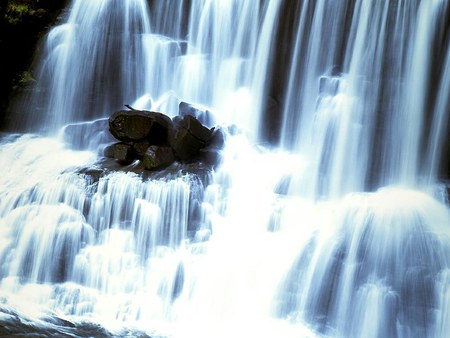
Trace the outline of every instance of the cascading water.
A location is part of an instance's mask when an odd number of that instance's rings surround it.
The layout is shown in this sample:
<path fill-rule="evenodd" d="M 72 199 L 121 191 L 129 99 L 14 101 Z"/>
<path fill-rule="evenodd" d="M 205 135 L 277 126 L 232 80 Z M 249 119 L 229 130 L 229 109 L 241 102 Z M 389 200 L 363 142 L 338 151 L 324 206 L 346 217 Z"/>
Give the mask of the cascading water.
<path fill-rule="evenodd" d="M 283 143 L 311 157 L 311 169 L 315 177 L 305 179 L 305 185 L 310 186 L 308 194 L 315 196 L 323 194 L 339 196 L 352 191 L 362 191 L 371 185 L 377 187 L 387 184 L 402 184 L 416 187 L 419 178 L 430 177 L 431 154 L 440 154 L 440 145 L 437 141 L 435 132 L 425 135 L 428 122 L 436 128 L 445 128 L 448 117 L 448 96 L 445 87 L 448 79 L 445 75 L 449 68 L 448 43 L 443 35 L 448 27 L 448 4 L 444 1 L 394 1 L 384 2 L 362 1 L 342 1 L 332 4 L 326 1 L 304 1 L 301 6 L 292 65 L 290 71 L 284 113 Z M 430 22 L 443 23 L 437 25 Z"/>
<path fill-rule="evenodd" d="M 50 136 L 30 134 L 2 134 L 0 141 L 0 165 L 7 169 L 0 178 L 0 325 L 1 334 L 34 332 L 42 336 L 146 336 L 201 337 L 447 337 L 450 333 L 450 215 L 444 187 L 438 182 L 450 110 L 450 80 L 449 3 L 444 0 L 252 1 L 228 0 L 152 1 L 72 0 L 66 20 L 49 32 L 38 67 L 39 76 L 33 97 L 21 100 L 21 126 Z M 104 118 L 124 104 L 176 115 L 180 100 L 204 106 L 214 112 L 215 124 L 230 129 L 220 167 L 205 176 L 176 170 L 153 175 L 141 175 L 132 168 L 101 169 L 101 149 L 109 140 Z M 275 129 L 280 125 L 280 146 L 259 147 L 263 129 Z M 276 106 L 268 107 L 270 94 Z"/>

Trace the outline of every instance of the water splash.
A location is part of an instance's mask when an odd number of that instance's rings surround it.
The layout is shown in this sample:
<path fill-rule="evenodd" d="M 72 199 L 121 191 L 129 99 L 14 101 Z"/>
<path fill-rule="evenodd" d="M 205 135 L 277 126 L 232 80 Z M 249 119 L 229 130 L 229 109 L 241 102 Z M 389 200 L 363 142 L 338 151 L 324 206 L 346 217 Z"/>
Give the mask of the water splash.
<path fill-rule="evenodd" d="M 449 259 L 448 225 L 449 215 L 447 208 L 423 193 L 395 188 L 385 188 L 375 193 L 350 195 L 339 203 L 328 205 L 331 215 L 325 218 L 323 225 L 301 250 L 281 294 L 284 301 L 279 309 L 282 314 L 316 323 L 318 330 L 329 333 L 333 336 L 416 336 L 434 336 L 436 318 L 446 314 L 446 307 L 439 307 L 440 294 L 437 289 L 441 285 L 434 278 L 448 269 Z"/>

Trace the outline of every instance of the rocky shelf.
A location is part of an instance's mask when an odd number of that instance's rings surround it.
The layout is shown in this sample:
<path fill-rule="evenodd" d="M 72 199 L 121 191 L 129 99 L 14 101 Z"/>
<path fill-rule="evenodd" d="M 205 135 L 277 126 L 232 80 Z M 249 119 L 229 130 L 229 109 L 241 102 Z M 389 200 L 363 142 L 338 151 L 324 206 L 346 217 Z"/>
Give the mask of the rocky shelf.
<path fill-rule="evenodd" d="M 207 111 L 203 111 L 184 102 L 180 102 L 179 115 L 172 119 L 163 113 L 141 110 L 136 110 L 129 106 L 129 110 L 121 110 L 114 113 L 109 119 L 109 131 L 119 141 L 106 147 L 104 153 L 104 157 L 115 159 L 119 165 L 127 166 L 134 163 L 135 170 L 161 170 L 171 166 L 176 162 L 184 164 L 200 163 L 205 166 L 214 167 L 220 163 L 220 152 L 224 145 L 225 135 L 221 128 L 210 128 L 203 124 L 199 117 L 208 116 Z"/>

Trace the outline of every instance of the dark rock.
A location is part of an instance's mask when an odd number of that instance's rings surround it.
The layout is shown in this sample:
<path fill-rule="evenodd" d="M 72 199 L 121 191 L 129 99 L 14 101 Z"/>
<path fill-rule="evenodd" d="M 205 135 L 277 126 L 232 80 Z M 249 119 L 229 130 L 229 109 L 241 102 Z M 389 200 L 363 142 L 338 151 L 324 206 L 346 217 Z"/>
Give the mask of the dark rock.
<path fill-rule="evenodd" d="M 187 160 L 193 157 L 198 154 L 201 148 L 205 147 L 205 143 L 197 138 L 186 129 L 181 127 L 170 140 L 170 144 L 177 158 L 183 160 Z"/>
<path fill-rule="evenodd" d="M 211 148 L 216 149 L 223 149 L 226 139 L 226 135 L 222 128 L 216 128 L 218 129 L 214 129 L 208 143 L 208 148 L 211 149 Z"/>
<path fill-rule="evenodd" d="M 146 170 L 153 170 L 163 168 L 168 166 L 173 163 L 175 159 L 172 148 L 169 147 L 152 145 L 147 150 L 142 158 L 142 162 Z"/>
<path fill-rule="evenodd" d="M 183 119 L 183 117 L 179 115 L 176 116 L 172 118 L 172 122 L 174 126 L 175 129 L 179 124 L 180 126 L 180 124 Z"/>
<path fill-rule="evenodd" d="M 130 142 L 136 142 L 149 141 L 150 144 L 161 145 L 167 144 L 167 140 L 169 133 L 172 128 L 172 120 L 167 116 L 160 113 L 148 111 L 135 110 L 127 111 L 122 110 L 114 113 L 109 119 L 109 125 L 111 134 L 120 141 Z"/>
<path fill-rule="evenodd" d="M 199 153 L 200 155 L 200 160 L 207 165 L 208 165 L 214 168 L 218 167 L 222 162 L 223 157 L 221 151 L 216 149 L 212 149 L 208 148 L 209 149 L 201 149 Z"/>
<path fill-rule="evenodd" d="M 115 144 L 110 144 L 105 147 L 103 151 L 103 156 L 107 157 L 108 158 L 114 158 L 114 154 Z"/>
<path fill-rule="evenodd" d="M 128 164 L 132 162 L 134 158 L 134 153 L 132 145 L 127 144 L 123 143 L 115 143 L 114 146 L 113 157 L 120 162 L 124 164 Z"/>
<path fill-rule="evenodd" d="M 194 117 L 190 115 L 185 115 L 179 123 L 178 127 L 184 128 L 185 129 L 196 138 L 198 139 L 206 145 L 210 140 L 213 132 L 212 130 L 204 126 L 199 120 Z"/>
<path fill-rule="evenodd" d="M 218 165 L 222 160 L 221 151 L 225 143 L 226 133 L 221 129 L 210 129 L 202 124 L 197 118 L 192 115 L 177 116 L 172 120 L 164 114 L 147 111 L 135 110 L 130 107 L 131 111 L 119 111 L 110 116 L 109 123 L 111 133 L 122 142 L 105 148 L 103 153 L 105 157 L 114 158 L 124 164 L 129 164 L 135 159 L 141 160 L 141 166 L 148 170 L 166 168 L 176 160 L 188 162 L 198 161 L 212 168 Z"/>
<path fill-rule="evenodd" d="M 168 145 L 168 140 L 169 135 L 173 127 L 171 119 L 167 116 L 162 114 L 156 113 L 160 115 L 158 115 L 150 130 L 148 137 L 149 143 L 153 145 Z"/>
<path fill-rule="evenodd" d="M 127 104 L 123 105 L 129 109 L 129 110 L 133 110 L 134 111 L 138 109 L 136 109 L 131 106 Z"/>
<path fill-rule="evenodd" d="M 101 176 L 102 177 L 103 176 L 105 172 L 105 168 L 97 167 L 99 166 L 93 166 L 95 167 L 90 167 L 82 168 L 77 172 L 82 175 L 84 175 L 83 176 L 88 184 L 88 185 L 92 185 L 98 182 Z M 88 189 L 89 193 L 87 194 L 91 196 L 92 190 Z"/>
<path fill-rule="evenodd" d="M 146 141 L 147 142 L 141 142 L 135 143 L 133 144 L 133 148 L 137 157 L 143 157 L 145 153 L 150 145 L 150 143 Z"/>
<path fill-rule="evenodd" d="M 200 149 L 204 148 L 208 143 L 212 135 L 212 131 L 204 126 L 194 117 L 190 115 L 186 115 L 181 118 L 179 117 L 174 118 L 174 127 L 172 135 L 169 138 L 169 143 L 178 159 L 187 160 L 193 157 L 199 153 Z"/>
<path fill-rule="evenodd" d="M 213 113 L 208 110 L 204 110 L 196 107 L 188 103 L 184 102 L 180 102 L 179 105 L 179 115 L 181 116 L 185 116 L 187 115 L 195 117 L 200 123 L 208 127 L 212 127 L 215 123 L 215 119 Z"/>
<path fill-rule="evenodd" d="M 214 130 L 210 139 L 207 146 L 199 150 L 199 160 L 208 165 L 214 168 L 218 166 L 222 163 L 223 156 L 222 155 L 222 150 L 225 144 L 226 136 L 225 132 L 220 128 Z"/>
<path fill-rule="evenodd" d="M 75 328 L 76 326 L 75 324 L 67 320 L 62 318 L 56 317 L 49 315 L 39 318 L 47 323 L 52 324 L 56 326 L 62 327 L 66 327 Z"/>

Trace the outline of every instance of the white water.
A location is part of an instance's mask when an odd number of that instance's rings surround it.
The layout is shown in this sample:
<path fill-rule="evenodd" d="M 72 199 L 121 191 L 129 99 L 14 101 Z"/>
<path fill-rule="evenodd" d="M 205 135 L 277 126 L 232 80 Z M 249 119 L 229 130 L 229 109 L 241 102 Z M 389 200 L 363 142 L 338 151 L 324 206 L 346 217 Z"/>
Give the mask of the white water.
<path fill-rule="evenodd" d="M 180 337 L 447 337 L 450 333 L 450 216 L 445 194 L 440 193 L 437 174 L 449 115 L 450 46 L 436 42 L 446 25 L 447 1 L 303 1 L 290 7 L 281 1 L 160 1 L 149 7 L 146 1 L 73 0 L 67 20 L 50 31 L 41 62 L 37 90 L 27 121 L 37 130 L 63 135 L 59 138 L 13 134 L 0 139 L 0 165 L 7 169 L 0 177 L 0 305 L 6 322 L 11 311 L 43 327 L 50 325 L 44 318 L 57 317 L 76 323 L 86 321 L 98 323 L 120 336 L 124 329 L 142 330 L 149 334 Z M 222 162 L 206 189 L 197 176 L 175 172 L 162 179 L 146 180 L 130 171 L 104 172 L 97 181 L 95 164 L 106 138 L 98 129 L 102 122 L 80 123 L 104 117 L 126 104 L 176 115 L 179 100 L 198 104 L 213 110 L 218 126 L 238 125 L 238 135 L 228 135 Z M 282 117 L 281 146 L 270 150 L 256 145 L 261 128 L 272 121 L 262 120 L 265 98 L 270 90 L 268 78 L 281 67 L 287 69 L 279 108 Z M 276 60 L 276 35 L 284 10 L 296 11 L 297 21 L 292 27 L 291 60 Z M 69 126 L 60 133 L 62 125 L 75 122 L 83 128 Z M 425 132 L 424 120 L 430 119 L 430 135 Z"/>

